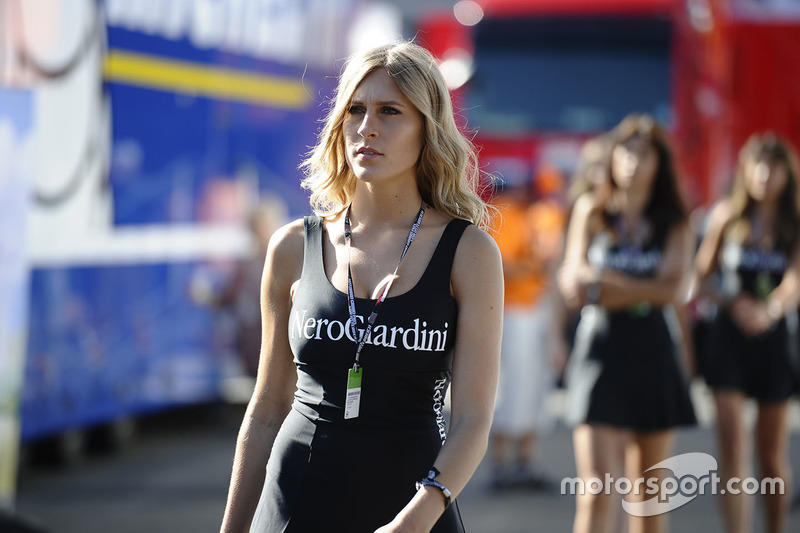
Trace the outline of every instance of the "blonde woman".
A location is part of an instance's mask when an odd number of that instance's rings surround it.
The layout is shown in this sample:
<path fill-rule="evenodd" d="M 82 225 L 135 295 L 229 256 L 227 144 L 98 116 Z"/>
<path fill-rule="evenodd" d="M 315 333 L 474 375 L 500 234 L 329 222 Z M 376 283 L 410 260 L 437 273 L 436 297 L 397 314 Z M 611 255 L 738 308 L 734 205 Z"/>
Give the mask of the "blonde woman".
<path fill-rule="evenodd" d="M 223 531 L 463 532 L 455 498 L 468 482 L 486 450 L 497 379 L 503 304 L 502 266 L 498 248 L 483 230 L 489 210 L 476 191 L 479 181 L 473 148 L 456 127 L 449 94 L 431 54 L 413 43 L 400 43 L 370 50 L 349 60 L 316 147 L 303 165 L 315 215 L 285 226 L 270 241 L 262 283 L 263 340 L 257 384 L 239 436 Z M 444 397 L 452 383 L 450 428 L 443 417 Z"/>

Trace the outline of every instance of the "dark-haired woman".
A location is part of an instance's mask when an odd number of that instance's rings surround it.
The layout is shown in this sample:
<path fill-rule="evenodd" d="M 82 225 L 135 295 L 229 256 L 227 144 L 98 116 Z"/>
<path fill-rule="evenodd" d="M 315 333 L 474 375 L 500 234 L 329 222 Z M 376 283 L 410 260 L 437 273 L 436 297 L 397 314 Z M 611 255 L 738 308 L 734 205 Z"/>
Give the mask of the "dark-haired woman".
<path fill-rule="evenodd" d="M 711 326 L 705 373 L 707 383 L 714 391 L 717 414 L 721 475 L 724 482 L 734 477 L 744 479 L 748 474 L 750 439 L 744 414 L 747 397 L 755 399 L 758 406 L 756 437 L 760 476 L 780 478 L 785 482 L 785 491 L 765 496 L 766 532 L 781 531 L 791 494 L 787 453 L 789 398 L 797 388 L 795 352 L 798 343 L 794 337 L 800 268 L 800 214 L 798 210 L 798 181 L 800 177 L 796 156 L 788 143 L 771 134 L 753 135 L 741 150 L 738 167 L 731 194 L 714 206 L 710 214 L 707 230 L 697 255 L 695 267 L 696 285 L 717 301 L 717 312 Z M 749 531 L 752 500 L 743 494 L 734 495 L 727 491 L 721 500 L 724 519 L 729 532 Z"/>
<path fill-rule="evenodd" d="M 582 310 L 571 361 L 566 376 L 568 392 L 567 420 L 576 426 L 573 433 L 578 475 L 587 483 L 591 478 L 618 479 L 624 474 L 632 481 L 641 477 L 644 471 L 670 455 L 675 427 L 696 423 L 685 373 L 680 363 L 680 326 L 674 312 L 688 269 L 691 249 L 685 209 L 680 198 L 676 173 L 664 132 L 649 115 L 630 115 L 609 133 L 611 152 L 609 164 L 610 191 L 607 195 L 587 194 L 576 200 L 568 232 L 564 263 L 558 279 L 567 304 Z M 603 487 L 601 494 L 578 494 L 574 533 L 616 530 L 620 505 L 613 487 Z M 630 532 L 665 530 L 665 515 L 640 517 L 644 487 L 626 496 Z"/>

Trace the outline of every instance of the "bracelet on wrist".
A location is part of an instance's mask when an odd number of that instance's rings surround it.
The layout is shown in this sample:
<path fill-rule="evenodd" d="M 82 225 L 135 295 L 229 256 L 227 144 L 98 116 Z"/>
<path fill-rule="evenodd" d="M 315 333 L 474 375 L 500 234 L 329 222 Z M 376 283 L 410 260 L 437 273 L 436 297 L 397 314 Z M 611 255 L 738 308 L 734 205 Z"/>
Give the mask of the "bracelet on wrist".
<path fill-rule="evenodd" d="M 445 508 L 449 507 L 451 503 L 451 498 L 452 494 L 450 490 L 446 488 L 443 484 L 436 480 L 435 477 L 439 475 L 440 471 L 434 466 L 432 466 L 429 471 L 426 477 L 416 483 L 416 489 L 419 490 L 425 486 L 431 486 L 440 490 L 445 499 Z"/>
<path fill-rule="evenodd" d="M 445 501 L 445 508 L 449 507 L 451 503 L 451 498 L 452 494 L 450 490 L 446 488 L 443 484 L 436 480 L 431 478 L 424 478 L 416 483 L 416 489 L 419 490 L 425 486 L 429 486 L 434 487 L 440 490 L 444 497 Z"/>

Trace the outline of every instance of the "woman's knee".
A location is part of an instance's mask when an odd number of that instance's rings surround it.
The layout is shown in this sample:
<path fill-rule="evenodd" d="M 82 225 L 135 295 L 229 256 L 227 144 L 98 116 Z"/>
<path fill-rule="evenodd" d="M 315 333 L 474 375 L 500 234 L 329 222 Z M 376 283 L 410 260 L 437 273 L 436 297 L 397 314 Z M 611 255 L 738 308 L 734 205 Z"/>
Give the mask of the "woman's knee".
<path fill-rule="evenodd" d="M 587 493 L 582 494 L 578 500 L 577 505 L 585 510 L 590 511 L 592 515 L 596 517 L 604 515 L 610 511 L 615 502 L 611 495 L 603 493 L 595 494 L 585 492 Z"/>
<path fill-rule="evenodd" d="M 789 467 L 787 459 L 780 454 L 772 450 L 766 451 L 759 451 L 758 459 L 759 463 L 759 472 L 762 477 L 775 478 L 783 478 L 789 473 Z"/>

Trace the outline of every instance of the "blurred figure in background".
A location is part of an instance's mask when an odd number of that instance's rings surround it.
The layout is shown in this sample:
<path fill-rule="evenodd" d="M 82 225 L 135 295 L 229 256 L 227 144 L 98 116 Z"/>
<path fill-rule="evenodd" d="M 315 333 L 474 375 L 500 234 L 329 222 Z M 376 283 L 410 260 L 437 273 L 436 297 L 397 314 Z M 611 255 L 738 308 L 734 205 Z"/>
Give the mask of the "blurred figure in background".
<path fill-rule="evenodd" d="M 554 369 L 563 365 L 566 349 L 562 334 L 563 329 L 559 301 L 552 292 L 551 273 L 560 256 L 564 219 L 563 208 L 558 196 L 562 189 L 560 175 L 555 171 L 542 173 L 534 182 L 507 183 L 499 190 L 494 202 L 501 212 L 493 233 L 502 255 L 505 286 L 504 322 L 500 376 L 491 436 L 493 470 L 490 485 L 494 489 L 517 487 L 540 489 L 548 486 L 544 472 L 534 461 L 536 437 L 551 428 L 552 420 L 548 399 L 555 383 Z"/>
<path fill-rule="evenodd" d="M 260 289 L 261 279 L 267 247 L 272 234 L 289 220 L 288 207 L 281 198 L 267 194 L 248 216 L 248 225 L 254 240 L 252 253 L 239 263 L 230 281 L 213 301 L 214 305 L 228 309 L 233 313 L 236 327 L 236 348 L 248 376 L 255 377 L 257 372 L 261 340 Z"/>
<path fill-rule="evenodd" d="M 571 180 L 571 184 L 566 193 L 566 205 L 565 212 L 571 217 L 576 200 L 587 193 L 595 196 L 598 203 L 603 204 L 612 190 L 609 175 L 610 156 L 612 145 L 610 136 L 606 134 L 600 134 L 585 141 L 581 149 L 577 165 Z M 569 344 L 567 349 L 571 351 L 580 317 L 580 309 L 568 308 L 564 310 L 565 322 L 565 330 L 564 334 Z M 560 386 L 564 385 L 563 369 L 559 382 Z M 562 296 L 559 292 L 560 304 L 564 305 Z"/>
<path fill-rule="evenodd" d="M 578 475 L 585 482 L 593 477 L 604 479 L 606 474 L 634 480 L 645 476 L 644 471 L 670 455 L 675 427 L 696 423 L 685 374 L 679 362 L 680 328 L 672 310 L 689 267 L 690 251 L 686 212 L 680 199 L 674 163 L 663 130 L 648 115 L 632 115 L 623 120 L 610 134 L 612 144 L 609 171 L 611 191 L 605 196 L 589 191 L 576 200 L 569 226 L 563 266 L 559 274 L 559 284 L 568 306 L 582 309 L 574 348 L 565 377 L 568 390 L 566 421 L 576 426 L 573 435 Z M 619 496 L 612 493 L 578 494 L 574 532 L 616 531 Z M 665 514 L 644 518 L 629 516 L 629 533 L 666 530 Z M 646 495 L 630 493 L 629 501 L 639 502 Z"/>
<path fill-rule="evenodd" d="M 266 194 L 249 212 L 247 218 L 247 226 L 252 238 L 252 245 L 249 255 L 238 261 L 230 272 L 230 265 L 225 264 L 228 273 L 220 283 L 210 282 L 208 272 L 201 272 L 192 282 L 190 289 L 193 300 L 199 304 L 217 308 L 230 314 L 230 320 L 225 323 L 228 340 L 232 336 L 238 362 L 242 369 L 236 368 L 237 374 L 242 371 L 248 376 L 254 378 L 257 373 L 261 339 L 260 286 L 263 267 L 269 240 L 274 232 L 288 221 L 288 207 L 283 199 L 273 194 Z"/>
<path fill-rule="evenodd" d="M 767 532 L 773 533 L 782 530 L 791 492 L 788 459 L 788 409 L 791 395 L 798 390 L 797 333 L 797 307 L 800 294 L 800 214 L 798 204 L 800 172 L 795 152 L 787 142 L 769 133 L 752 136 L 740 151 L 738 167 L 731 194 L 715 205 L 709 216 L 708 228 L 696 258 L 694 294 L 709 294 L 717 304 L 717 311 L 711 325 L 704 372 L 707 384 L 714 390 L 717 418 L 721 474 L 724 482 L 733 477 L 749 477 L 750 437 L 744 415 L 746 398 L 753 398 L 759 403 L 756 434 L 759 476 L 784 479 L 785 492 L 763 496 Z M 729 532 L 751 531 L 752 498 L 744 494 L 734 495 L 729 492 L 721 497 L 724 521 Z"/>

